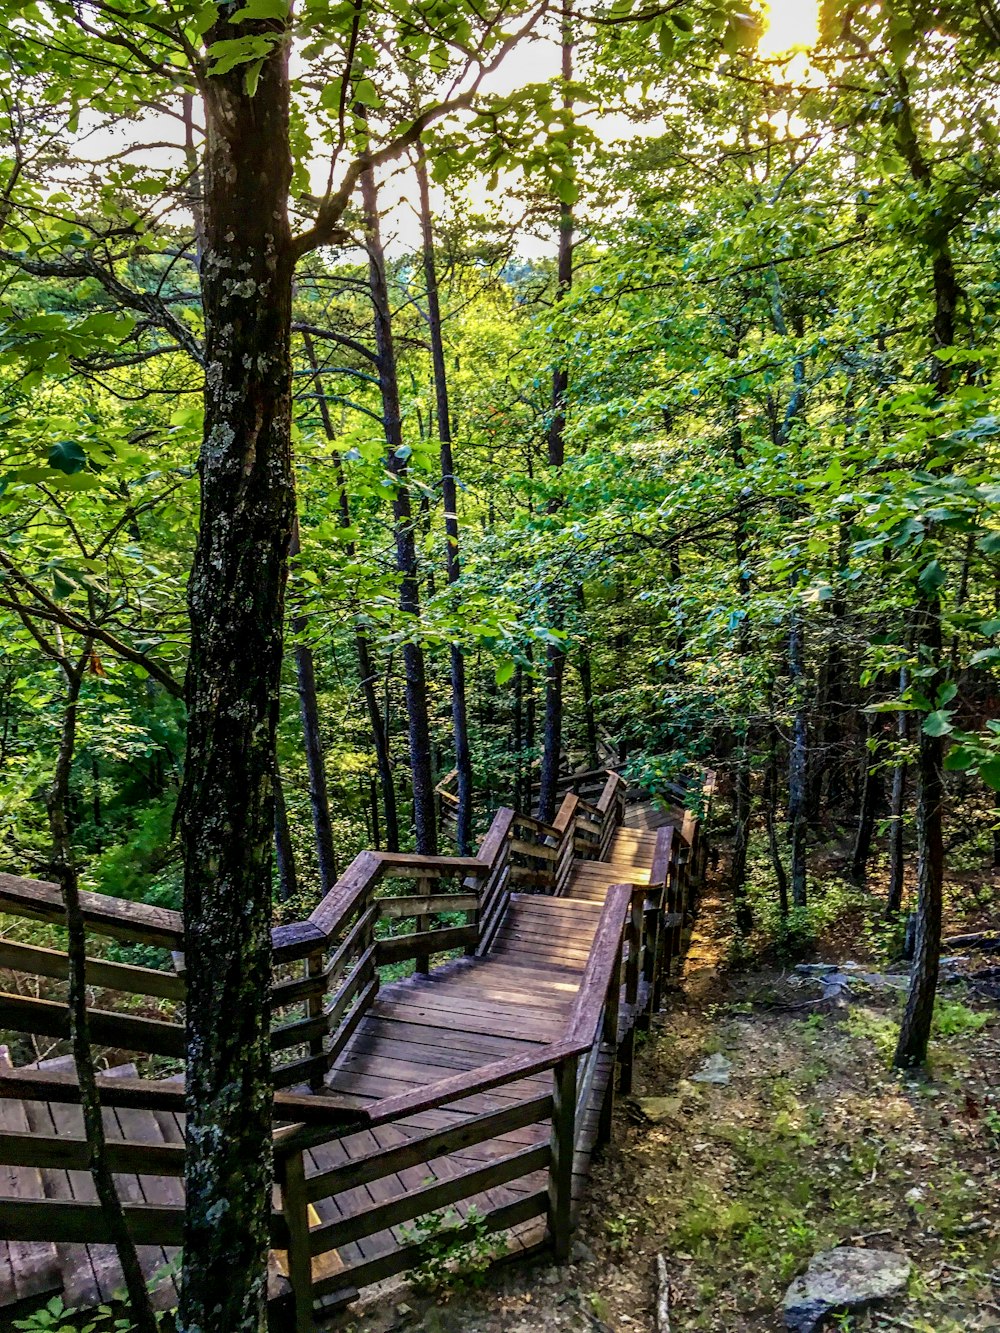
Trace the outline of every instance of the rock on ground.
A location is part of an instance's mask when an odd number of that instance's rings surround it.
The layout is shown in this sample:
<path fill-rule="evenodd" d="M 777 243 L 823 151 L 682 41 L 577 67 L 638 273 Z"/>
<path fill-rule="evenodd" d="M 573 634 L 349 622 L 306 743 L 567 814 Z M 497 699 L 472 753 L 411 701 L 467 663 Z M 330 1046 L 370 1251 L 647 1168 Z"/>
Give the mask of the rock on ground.
<path fill-rule="evenodd" d="M 806 1273 L 795 1280 L 786 1294 L 784 1312 L 786 1328 L 794 1333 L 816 1333 L 826 1316 L 836 1311 L 856 1311 L 901 1294 L 906 1288 L 911 1269 L 910 1261 L 904 1255 L 890 1251 L 845 1247 L 840 1247 L 817 1255 L 812 1259 Z"/>

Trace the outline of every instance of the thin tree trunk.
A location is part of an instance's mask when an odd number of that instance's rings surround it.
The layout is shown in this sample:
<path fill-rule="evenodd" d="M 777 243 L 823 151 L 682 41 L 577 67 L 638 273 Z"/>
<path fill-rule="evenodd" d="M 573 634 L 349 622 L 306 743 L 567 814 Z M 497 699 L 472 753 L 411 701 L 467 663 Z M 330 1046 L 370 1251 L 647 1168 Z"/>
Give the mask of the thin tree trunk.
<path fill-rule="evenodd" d="M 274 780 L 274 840 L 280 899 L 286 903 L 298 893 L 298 883 L 295 859 L 280 770 L 276 766 Z"/>
<path fill-rule="evenodd" d="M 530 790 L 528 804 L 522 804 L 522 796 L 525 764 L 523 735 L 524 721 L 524 671 L 519 663 L 515 668 L 514 683 L 513 714 L 514 764 L 512 805 L 515 810 L 526 811 L 530 804 Z M 530 789 L 530 775 L 528 779 Z"/>
<path fill-rule="evenodd" d="M 291 458 L 291 282 L 294 261 L 286 208 L 291 178 L 288 125 L 288 44 L 273 39 L 281 21 L 221 17 L 205 36 L 208 43 L 265 35 L 270 44 L 251 95 L 244 64 L 203 80 L 206 137 L 204 179 L 205 250 L 200 272 L 206 343 L 205 422 L 200 462 L 201 518 L 189 593 L 191 637 L 187 682 L 187 755 L 181 804 L 187 984 L 186 1207 L 180 1326 L 189 1333 L 257 1333 L 264 1327 L 273 1171 L 270 1021 L 273 783 L 288 552 L 295 503 Z"/>
<path fill-rule="evenodd" d="M 547 668 L 543 726 L 543 745 L 537 817 L 550 825 L 555 817 L 561 756 L 563 694 L 563 681 L 566 663 L 566 653 L 560 648 L 549 646 L 546 658 Z"/>
<path fill-rule="evenodd" d="M 337 879 L 337 864 L 320 725 L 318 693 L 314 655 L 311 648 L 303 639 L 308 627 L 307 617 L 297 612 L 290 621 L 295 638 L 294 650 L 297 687 L 309 784 L 310 797 L 321 889 L 324 896 L 331 891 Z M 301 552 L 298 516 L 294 520 L 290 556 L 293 560 Z"/>
<path fill-rule="evenodd" d="M 537 815 L 541 820 L 551 823 L 555 816 L 561 763 L 563 696 L 566 659 L 565 650 L 559 642 L 547 645 L 546 661 L 543 745 Z M 548 465 L 554 469 L 562 468 L 565 457 L 566 398 L 568 387 L 568 369 L 561 360 L 552 371 L 552 414 L 547 436 Z M 564 202 L 560 204 L 557 266 L 557 299 L 561 298 L 571 289 L 573 277 L 574 216 L 572 206 Z M 561 79 L 565 90 L 573 79 L 573 46 L 571 14 L 568 5 L 563 14 L 561 49 Z M 564 91 L 563 104 L 568 110 L 572 108 L 572 97 Z M 560 507 L 560 500 L 550 502 L 552 513 Z M 562 612 L 558 608 L 555 619 L 561 624 Z"/>
<path fill-rule="evenodd" d="M 581 631 L 582 641 L 577 650 L 577 667 L 580 680 L 583 706 L 586 743 L 586 756 L 588 769 L 594 770 L 599 767 L 599 757 L 596 712 L 593 695 L 591 658 L 586 620 L 586 604 L 583 586 L 579 585 L 577 589 L 577 598 L 581 619 Z"/>
<path fill-rule="evenodd" d="M 944 852 L 943 847 L 943 769 L 944 747 L 943 737 L 930 735 L 922 728 L 919 735 L 917 764 L 918 784 L 918 899 L 914 956 L 909 994 L 894 1058 L 896 1067 L 909 1068 L 923 1064 L 927 1054 L 938 979 L 943 905 Z M 922 606 L 918 642 L 927 660 L 937 664 L 936 674 L 926 683 L 933 699 L 945 678 L 941 668 L 942 630 L 939 599 L 926 598 Z"/>
<path fill-rule="evenodd" d="M 923 725 L 918 738 L 917 773 L 918 891 L 914 955 L 909 993 L 894 1058 L 895 1066 L 908 1069 L 925 1062 L 929 1043 L 939 969 L 943 907 L 944 847 L 943 842 L 944 736 L 930 734 Z M 961 294 L 950 246 L 950 226 L 937 219 L 926 239 L 931 258 L 935 306 L 932 335 L 935 351 L 931 367 L 931 381 L 942 399 L 950 388 L 952 370 L 949 359 L 936 355 L 954 346 L 956 339 L 956 316 Z M 928 592 L 917 578 L 918 633 L 917 640 L 918 655 L 926 672 L 921 685 L 935 706 L 946 677 L 943 659 L 942 607 L 938 590 Z M 914 129 L 907 78 L 901 70 L 898 76 L 900 114 L 897 121 L 897 144 L 918 187 L 933 189 L 933 176 Z M 932 524 L 928 524 L 920 561 L 933 549 Z"/>
<path fill-rule="evenodd" d="M 537 714 L 537 701 L 534 672 L 534 645 L 529 642 L 525 647 L 525 654 L 527 665 L 524 682 L 524 701 L 525 719 L 524 746 L 526 754 L 524 769 L 524 786 L 522 800 L 518 807 L 521 811 L 530 812 L 532 805 L 532 799 L 534 780 L 534 756 L 537 738 L 536 722 Z"/>
<path fill-rule="evenodd" d="M 129 1299 L 132 1324 L 141 1333 L 155 1333 L 157 1323 L 137 1251 L 129 1233 L 113 1174 L 107 1162 L 107 1146 L 89 1030 L 86 971 L 86 931 L 80 901 L 68 813 L 70 789 L 70 774 L 76 743 L 79 695 L 84 673 L 92 652 L 89 642 L 74 665 L 64 658 L 62 663 L 67 685 L 60 742 L 52 785 L 48 797 L 48 813 L 53 847 L 52 866 L 62 889 L 66 914 L 69 981 L 68 1000 L 71 1044 L 77 1077 L 91 1177 L 120 1262 Z"/>
<path fill-rule="evenodd" d="M 850 876 L 856 883 L 863 885 L 867 878 L 867 864 L 870 857 L 878 812 L 884 798 L 882 773 L 879 764 L 879 750 L 871 749 L 868 742 L 879 735 L 880 727 L 869 713 L 866 718 L 864 772 L 861 805 L 856 835 L 851 859 Z"/>
<path fill-rule="evenodd" d="M 355 647 L 363 696 L 368 714 L 382 794 L 385 817 L 387 849 L 394 852 L 399 850 L 398 815 L 387 730 L 378 701 L 372 651 L 367 637 L 355 623 Z M 336 435 L 317 357 L 311 337 L 306 333 L 302 337 L 314 378 L 321 419 L 328 442 L 335 444 Z M 345 529 L 352 527 L 351 507 L 343 461 L 339 450 L 333 449 L 333 460 L 338 489 L 338 508 L 341 527 Z M 350 560 L 356 556 L 356 545 L 352 540 L 344 543 L 345 553 Z M 325 793 L 325 765 L 323 770 L 323 789 Z M 326 808 L 329 821 L 329 809 L 327 800 Z"/>
<path fill-rule="evenodd" d="M 789 666 L 792 683 L 794 716 L 792 740 L 789 763 L 789 815 L 791 854 L 791 887 L 793 905 L 803 908 L 807 902 L 807 846 L 806 788 L 808 761 L 808 736 L 804 696 L 804 633 L 801 608 L 797 605 L 793 608 L 789 639 Z"/>
<path fill-rule="evenodd" d="M 362 173 L 361 184 L 369 258 L 369 277 L 374 314 L 375 338 L 387 449 L 386 466 L 396 485 L 393 508 L 397 570 L 400 575 L 399 607 L 410 626 L 411 636 L 420 633 L 420 604 L 417 557 L 408 479 L 408 466 L 404 455 L 398 377 L 378 205 L 378 190 L 373 170 Z M 420 643 L 411 637 L 403 644 L 403 655 L 417 853 L 433 855 L 437 852 L 436 815 L 424 653 Z"/>
<path fill-rule="evenodd" d="M 398 811 L 387 724 L 379 705 L 376 687 L 376 674 L 369 643 L 365 635 L 358 633 L 355 640 L 363 693 L 366 703 L 372 735 L 384 811 L 386 848 L 391 852 L 399 851 L 400 845 Z"/>
<path fill-rule="evenodd" d="M 735 770 L 735 834 L 730 879 L 735 911 L 736 928 L 743 935 L 749 934 L 753 926 L 753 917 L 747 893 L 746 874 L 752 811 L 752 757 L 748 727 L 742 738 Z M 750 660 L 752 649 L 750 614 L 751 576 L 749 565 L 749 537 L 746 506 L 742 503 L 737 514 L 734 538 L 734 552 L 736 559 L 737 587 L 740 603 L 740 617 L 735 636 L 735 652 L 741 668 L 740 685 L 749 690 Z M 745 466 L 744 439 L 739 417 L 739 402 L 735 401 L 731 404 L 732 422 L 730 437 L 733 462 L 741 471 Z M 769 832 L 773 836 L 773 819 Z"/>
<path fill-rule="evenodd" d="M 734 774 L 735 796 L 735 830 L 730 879 L 735 912 L 735 922 L 738 933 L 748 935 L 753 927 L 753 916 L 746 890 L 746 871 L 752 811 L 751 758 L 748 741 L 744 739 L 736 762 Z"/>
<path fill-rule="evenodd" d="M 778 892 L 779 907 L 782 918 L 787 917 L 789 910 L 788 880 L 778 844 L 776 823 L 778 794 L 777 763 L 772 734 L 771 751 L 765 784 L 766 790 L 766 806 L 765 819 L 770 853 Z"/>
<path fill-rule="evenodd" d="M 446 572 L 449 585 L 455 586 L 461 574 L 456 482 L 452 446 L 451 419 L 436 266 L 432 217 L 426 161 L 422 145 L 418 143 L 416 165 L 420 202 L 423 258 L 437 415 L 443 502 L 445 510 Z M 460 645 L 454 642 L 450 645 L 451 701 L 457 782 L 456 839 L 460 856 L 471 852 L 473 811 L 473 771 L 469 737 L 465 661 Z"/>

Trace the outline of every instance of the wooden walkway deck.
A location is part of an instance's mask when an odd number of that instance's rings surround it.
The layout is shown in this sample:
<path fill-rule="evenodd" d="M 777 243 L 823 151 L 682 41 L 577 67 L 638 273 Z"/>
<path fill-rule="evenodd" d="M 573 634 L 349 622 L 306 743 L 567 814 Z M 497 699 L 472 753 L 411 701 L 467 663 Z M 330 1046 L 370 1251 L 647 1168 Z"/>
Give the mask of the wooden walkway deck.
<path fill-rule="evenodd" d="M 501 1234 L 508 1254 L 551 1244 L 563 1258 L 594 1148 L 608 1128 L 617 1058 L 622 1086 L 629 1086 L 635 1026 L 643 1023 L 676 950 L 694 879 L 698 828 L 690 812 L 625 805 L 621 781 L 612 775 L 597 806 L 570 795 L 552 827 L 508 810 L 499 812 L 475 859 L 360 856 L 304 927 L 276 932 L 275 1041 L 279 1087 L 275 1105 L 277 1170 L 271 1286 L 276 1311 L 289 1303 L 296 1330 L 309 1329 L 317 1313 L 355 1298 L 358 1290 L 420 1263 L 429 1234 L 443 1226 L 458 1240 L 486 1229 Z M 62 1059 L 33 1069 L 0 1071 L 0 1162 L 0 1250 L 0 1307 L 26 1308 L 56 1291 L 72 1306 L 106 1302 L 122 1285 L 115 1251 L 107 1244 L 89 1173 L 76 1086 Z M 176 1303 L 175 1263 L 183 1218 L 183 1089 L 179 1082 L 138 1082 L 134 1066 L 117 1065 L 103 1081 L 106 1133 L 119 1154 L 119 1187 L 149 1276 L 159 1275 L 158 1304 Z M 55 1022 L 46 1000 L 25 1005 L 0 995 L 0 1027 Z M 152 1049 L 145 1021 L 107 1015 L 94 1024 L 117 1032 L 120 1049 Z M 0 910 L 38 910 L 40 894 L 0 876 Z M 382 983 L 380 969 L 414 958 L 412 975 Z M 30 961 L 22 947 L 0 943 L 0 966 Z M 107 900 L 89 905 L 93 922 L 104 922 L 114 910 Z M 408 896 L 385 893 L 400 876 L 411 882 Z M 177 928 L 159 915 L 146 932 Z M 174 1037 L 156 1033 L 161 1049 L 174 1048 Z M 454 926 L 455 910 L 468 914 L 466 926 Z"/>

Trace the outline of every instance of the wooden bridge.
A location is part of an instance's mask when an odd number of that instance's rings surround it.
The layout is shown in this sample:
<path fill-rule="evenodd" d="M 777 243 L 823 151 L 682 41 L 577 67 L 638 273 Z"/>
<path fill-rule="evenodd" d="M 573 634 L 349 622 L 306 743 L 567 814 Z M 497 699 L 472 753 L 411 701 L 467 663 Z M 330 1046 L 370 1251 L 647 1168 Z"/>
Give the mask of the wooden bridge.
<path fill-rule="evenodd" d="M 635 1032 L 647 1025 L 681 942 L 706 857 L 700 816 L 715 783 L 711 775 L 690 805 L 677 788 L 674 808 L 628 804 L 624 782 L 612 772 L 594 802 L 570 791 L 552 825 L 501 808 L 473 858 L 363 852 L 307 920 L 273 929 L 274 1196 L 270 1290 L 275 1326 L 311 1330 L 317 1316 L 353 1300 L 361 1289 L 422 1264 L 429 1234 L 444 1226 L 450 1245 L 495 1232 L 506 1254 L 550 1246 L 558 1260 L 568 1258 L 575 1215 L 594 1147 L 608 1136 L 615 1088 L 630 1089 Z M 176 912 L 87 893 L 83 903 L 90 932 L 172 951 L 174 972 L 90 959 L 91 1035 L 112 1065 L 99 1080 L 111 1158 L 129 1225 L 161 1306 L 174 1305 L 176 1260 L 183 1229 L 184 1120 L 183 922 Z M 123 1284 L 106 1223 L 95 1199 L 73 1065 L 65 1056 L 17 1067 L 0 1062 L 0 1305 L 25 1307 L 57 1292 L 71 1305 L 106 1301 Z M 0 1029 L 48 1040 L 53 1050 L 69 1036 L 65 954 L 0 938 Z M 59 924 L 64 920 L 60 890 L 52 884 L 0 875 L 0 913 Z M 120 1060 L 136 1052 L 147 1078 Z"/>

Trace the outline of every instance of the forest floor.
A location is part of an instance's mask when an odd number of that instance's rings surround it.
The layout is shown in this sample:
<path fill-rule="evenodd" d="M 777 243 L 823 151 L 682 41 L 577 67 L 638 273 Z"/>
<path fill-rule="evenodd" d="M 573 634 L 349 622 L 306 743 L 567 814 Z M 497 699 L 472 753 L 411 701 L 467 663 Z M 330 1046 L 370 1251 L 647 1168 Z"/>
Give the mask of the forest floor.
<path fill-rule="evenodd" d="M 672 1291 L 671 1329 L 746 1333 L 783 1328 L 781 1306 L 787 1284 L 815 1253 L 841 1243 L 904 1251 L 914 1264 L 908 1295 L 886 1308 L 832 1322 L 835 1329 L 959 1333 L 1000 1328 L 1000 1016 L 995 1001 L 972 999 L 962 986 L 941 993 L 930 1076 L 903 1080 L 888 1069 L 902 1000 L 893 989 L 854 987 L 847 1002 L 822 1002 L 820 986 L 788 969 L 730 970 L 725 959 L 730 927 L 721 903 L 707 895 L 679 982 L 639 1054 L 634 1095 L 618 1102 L 613 1141 L 596 1162 L 571 1264 L 561 1269 L 545 1262 L 495 1266 L 477 1286 L 422 1297 L 409 1291 L 348 1319 L 354 1333 L 410 1329 L 438 1333 L 646 1333 L 654 1328 L 656 1255 L 664 1254 Z M 690 1081 L 708 1058 L 721 1055 L 732 1066 L 725 1086 Z M 837 949 L 837 960 L 865 959 Z"/>

